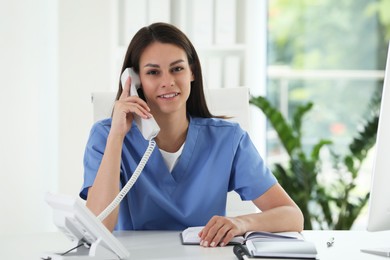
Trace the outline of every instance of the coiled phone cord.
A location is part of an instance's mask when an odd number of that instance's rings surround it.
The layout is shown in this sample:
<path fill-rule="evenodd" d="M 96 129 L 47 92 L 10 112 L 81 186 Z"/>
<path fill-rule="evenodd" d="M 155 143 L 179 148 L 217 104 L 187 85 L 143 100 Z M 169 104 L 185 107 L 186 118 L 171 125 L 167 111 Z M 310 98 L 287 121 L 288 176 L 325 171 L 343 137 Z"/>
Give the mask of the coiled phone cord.
<path fill-rule="evenodd" d="M 130 179 L 115 198 L 106 208 L 106 209 L 99 214 L 98 217 L 99 220 L 102 221 L 115 209 L 125 196 L 132 187 L 138 178 L 147 162 L 154 149 L 156 145 L 155 139 L 151 139 L 147 148 L 141 160 L 136 169 L 132 175 Z"/>

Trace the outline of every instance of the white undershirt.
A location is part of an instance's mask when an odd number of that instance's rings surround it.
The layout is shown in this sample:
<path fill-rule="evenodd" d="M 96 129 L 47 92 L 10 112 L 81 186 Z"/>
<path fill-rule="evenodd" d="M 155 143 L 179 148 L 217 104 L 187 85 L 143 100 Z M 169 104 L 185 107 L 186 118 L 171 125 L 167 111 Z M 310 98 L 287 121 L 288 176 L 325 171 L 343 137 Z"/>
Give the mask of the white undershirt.
<path fill-rule="evenodd" d="M 161 149 L 159 149 L 166 164 L 170 173 L 173 169 L 175 165 L 176 165 L 181 154 L 184 146 L 184 142 L 183 144 L 178 151 L 173 153 L 167 152 Z"/>

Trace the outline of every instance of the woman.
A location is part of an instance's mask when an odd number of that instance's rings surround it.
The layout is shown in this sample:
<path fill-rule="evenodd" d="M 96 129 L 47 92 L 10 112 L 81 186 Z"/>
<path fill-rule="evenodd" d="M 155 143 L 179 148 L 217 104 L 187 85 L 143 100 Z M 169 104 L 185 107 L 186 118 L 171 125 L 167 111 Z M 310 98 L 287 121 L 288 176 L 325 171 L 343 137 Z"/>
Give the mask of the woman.
<path fill-rule="evenodd" d="M 87 205 L 96 216 L 112 201 L 131 176 L 147 147 L 148 143 L 142 136 L 133 120 L 134 113 L 146 119 L 153 117 L 161 129 L 155 139 L 158 149 L 155 149 L 138 180 L 121 203 L 119 208 L 112 212 L 103 222 L 109 230 L 118 229 L 142 230 L 149 229 L 162 229 L 181 230 L 191 226 L 206 226 L 200 233 L 201 245 L 207 247 L 224 246 L 235 236 L 252 230 L 276 232 L 287 231 L 301 231 L 303 227 L 303 217 L 301 211 L 285 192 L 265 165 L 246 132 L 241 129 L 239 125 L 214 116 L 209 111 L 204 98 L 201 68 L 197 53 L 188 38 L 174 26 L 163 23 L 156 23 L 138 30 L 128 48 L 122 70 L 131 67 L 139 74 L 142 86 L 142 91 L 146 101 L 136 96 L 129 96 L 130 78 L 123 87 L 120 83 L 115 104 L 111 118 L 96 123 L 92 129 L 85 153 L 84 164 L 85 168 L 84 183 L 80 196 L 87 200 Z M 225 217 L 227 193 L 232 190 L 238 192 L 243 200 L 251 200 L 262 212 L 236 217 Z"/>

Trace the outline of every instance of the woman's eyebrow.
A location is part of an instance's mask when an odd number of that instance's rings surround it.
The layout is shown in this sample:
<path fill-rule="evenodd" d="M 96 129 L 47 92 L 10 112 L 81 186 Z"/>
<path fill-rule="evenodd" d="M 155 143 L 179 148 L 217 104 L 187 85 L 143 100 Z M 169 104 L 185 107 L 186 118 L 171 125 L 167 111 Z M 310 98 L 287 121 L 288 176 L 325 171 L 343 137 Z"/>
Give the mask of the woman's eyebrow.
<path fill-rule="evenodd" d="M 170 66 L 173 66 L 179 63 L 181 63 L 185 61 L 182 59 L 178 59 L 180 60 L 177 60 L 171 63 Z"/>
<path fill-rule="evenodd" d="M 149 63 L 143 66 L 146 67 L 159 68 L 160 66 L 161 65 Z M 170 62 L 170 66 L 173 66 L 179 63 L 185 62 L 184 61 L 183 59 L 179 59 L 175 61 L 171 63 Z"/>
<path fill-rule="evenodd" d="M 157 68 L 161 67 L 157 64 L 153 64 L 149 63 L 145 65 L 143 66 L 145 67 L 149 67 Z"/>
<path fill-rule="evenodd" d="M 144 68 L 146 67 L 159 68 L 160 66 L 161 65 L 150 63 L 146 63 L 148 64 L 145 64 Z M 179 59 L 175 61 L 170 63 L 169 66 L 173 66 L 179 63 L 185 62 L 184 61 L 183 59 Z"/>

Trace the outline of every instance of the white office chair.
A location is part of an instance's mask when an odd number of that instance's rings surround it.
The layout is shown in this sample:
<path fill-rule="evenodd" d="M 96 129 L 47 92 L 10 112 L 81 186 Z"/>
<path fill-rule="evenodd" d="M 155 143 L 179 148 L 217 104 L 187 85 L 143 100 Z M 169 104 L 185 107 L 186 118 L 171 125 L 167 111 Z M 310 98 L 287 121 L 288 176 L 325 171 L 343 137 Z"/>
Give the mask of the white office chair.
<path fill-rule="evenodd" d="M 249 89 L 245 87 L 237 87 L 235 88 L 205 89 L 206 100 L 211 113 L 215 115 L 220 115 L 231 116 L 231 120 L 239 123 L 243 129 L 249 131 L 250 126 L 249 111 Z M 106 118 L 111 116 L 114 100 L 115 102 L 116 92 L 93 92 L 91 98 L 93 105 L 93 118 L 95 122 L 101 119 Z M 256 208 L 251 201 L 242 201 L 238 194 L 234 192 L 230 192 L 228 195 L 227 208 L 227 216 L 233 216 L 247 214 L 256 212 Z"/>

